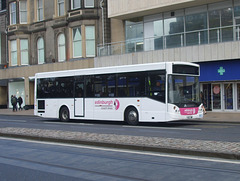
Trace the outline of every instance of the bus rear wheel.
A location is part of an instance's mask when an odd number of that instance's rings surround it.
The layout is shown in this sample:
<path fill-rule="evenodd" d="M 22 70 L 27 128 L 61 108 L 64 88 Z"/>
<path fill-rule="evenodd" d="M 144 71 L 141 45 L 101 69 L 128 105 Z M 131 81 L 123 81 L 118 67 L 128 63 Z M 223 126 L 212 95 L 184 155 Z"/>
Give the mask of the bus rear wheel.
<path fill-rule="evenodd" d="M 139 119 L 138 112 L 136 109 L 137 108 L 131 107 L 127 109 L 125 115 L 125 121 L 130 125 L 137 125 L 139 123 Z"/>
<path fill-rule="evenodd" d="M 67 107 L 62 107 L 60 111 L 59 117 L 62 122 L 68 122 L 70 119 L 69 111 Z"/>

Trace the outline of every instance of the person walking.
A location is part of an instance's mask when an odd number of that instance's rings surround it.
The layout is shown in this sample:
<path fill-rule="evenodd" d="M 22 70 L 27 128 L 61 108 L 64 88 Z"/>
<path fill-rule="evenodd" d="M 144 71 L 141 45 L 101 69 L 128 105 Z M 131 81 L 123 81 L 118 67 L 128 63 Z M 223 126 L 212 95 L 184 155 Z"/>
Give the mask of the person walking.
<path fill-rule="evenodd" d="M 22 110 L 23 108 L 21 106 L 23 102 L 23 98 L 22 100 L 21 96 L 19 96 L 17 101 L 19 106 L 19 110 Z"/>
<path fill-rule="evenodd" d="M 13 111 L 15 111 L 16 110 L 17 112 L 17 99 L 15 95 L 12 95 L 11 98 L 11 103 L 13 107 Z"/>

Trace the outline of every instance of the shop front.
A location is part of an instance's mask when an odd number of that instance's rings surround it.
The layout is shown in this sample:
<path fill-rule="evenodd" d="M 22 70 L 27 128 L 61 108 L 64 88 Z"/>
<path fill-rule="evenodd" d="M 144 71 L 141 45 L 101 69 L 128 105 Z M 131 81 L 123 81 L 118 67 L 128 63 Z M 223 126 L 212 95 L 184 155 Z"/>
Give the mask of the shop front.
<path fill-rule="evenodd" d="M 201 90 L 203 93 L 204 99 L 204 103 L 207 110 L 218 111 L 240 111 L 240 60 L 229 60 L 227 61 L 216 61 L 199 63 L 200 65 L 200 80 Z"/>

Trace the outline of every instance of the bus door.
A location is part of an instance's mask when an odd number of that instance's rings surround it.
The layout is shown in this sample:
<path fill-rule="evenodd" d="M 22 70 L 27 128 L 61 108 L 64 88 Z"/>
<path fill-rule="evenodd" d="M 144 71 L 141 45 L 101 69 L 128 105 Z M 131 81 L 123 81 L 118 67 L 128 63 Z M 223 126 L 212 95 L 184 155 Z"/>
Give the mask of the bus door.
<path fill-rule="evenodd" d="M 77 117 L 84 117 L 84 111 L 85 107 L 84 100 L 84 82 L 75 82 L 74 87 L 74 116 Z"/>

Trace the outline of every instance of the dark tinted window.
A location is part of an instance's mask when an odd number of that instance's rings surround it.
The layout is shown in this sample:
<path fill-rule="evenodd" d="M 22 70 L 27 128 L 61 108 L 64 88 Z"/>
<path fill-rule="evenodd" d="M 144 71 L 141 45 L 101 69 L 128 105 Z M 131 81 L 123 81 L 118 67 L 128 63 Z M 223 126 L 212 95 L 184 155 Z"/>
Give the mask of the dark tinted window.
<path fill-rule="evenodd" d="M 54 78 L 38 79 L 37 86 L 37 98 L 69 98 L 73 97 L 73 77 L 62 77 L 58 78 Z"/>
<path fill-rule="evenodd" d="M 86 97 L 94 97 L 94 76 L 86 76 L 85 84 L 86 88 Z"/>
<path fill-rule="evenodd" d="M 122 97 L 128 97 L 145 96 L 146 94 L 146 80 L 147 74 L 144 72 L 137 72 L 137 73 L 119 74 L 118 75 L 117 83 L 118 85 L 117 96 Z"/>
<path fill-rule="evenodd" d="M 165 97 L 166 77 L 165 71 L 156 71 L 152 72 L 149 72 L 148 75 L 148 96 L 156 100 L 163 102 L 165 102 Z"/>
<path fill-rule="evenodd" d="M 173 65 L 173 73 L 184 74 L 200 75 L 199 74 L 199 68 L 194 66 L 184 65 Z"/>

